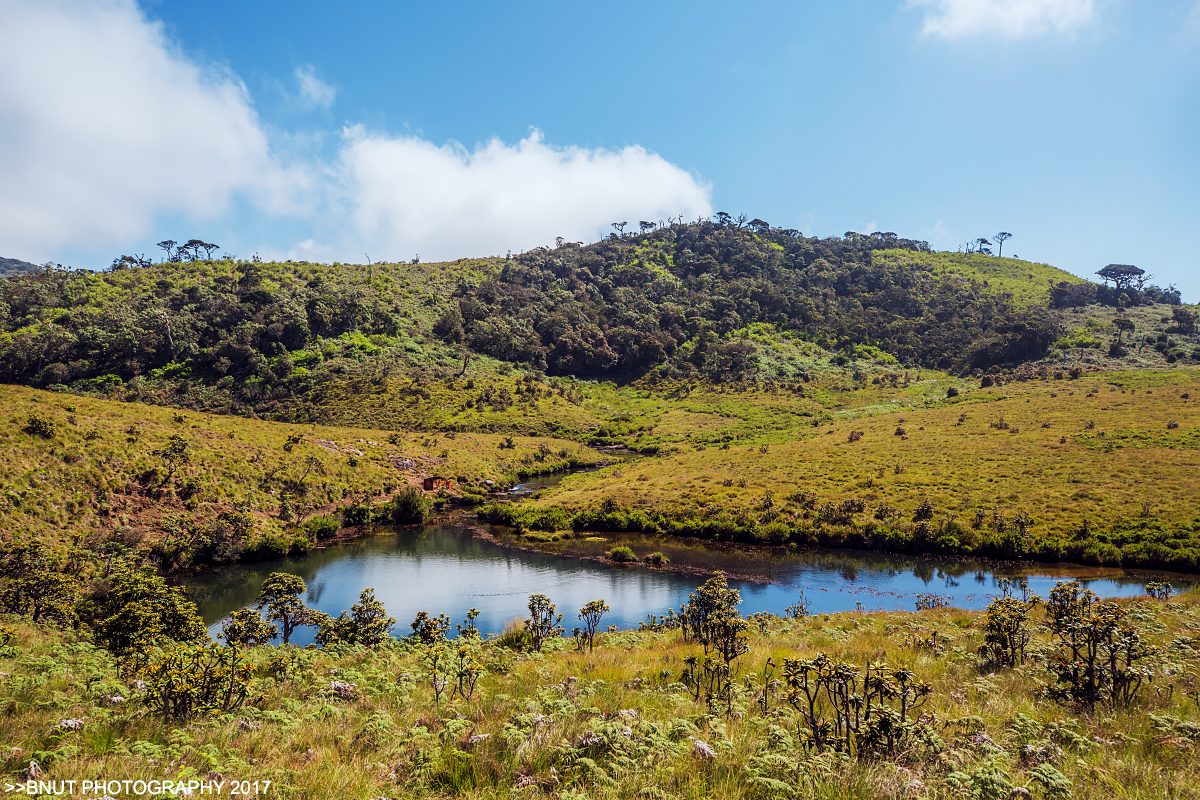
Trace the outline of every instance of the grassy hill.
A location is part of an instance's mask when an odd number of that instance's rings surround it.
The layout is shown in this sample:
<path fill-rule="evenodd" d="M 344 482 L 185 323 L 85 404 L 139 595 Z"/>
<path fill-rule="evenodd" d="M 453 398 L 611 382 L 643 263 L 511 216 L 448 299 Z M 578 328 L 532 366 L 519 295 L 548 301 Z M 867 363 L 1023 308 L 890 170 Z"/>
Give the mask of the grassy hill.
<path fill-rule="evenodd" d="M 28 262 L 13 258 L 6 258 L 0 257 L 0 279 L 11 277 L 34 271 L 39 269 L 38 265 Z"/>
<path fill-rule="evenodd" d="M 500 638 L 441 640 L 434 615 L 403 640 L 384 637 L 366 594 L 350 616 L 321 622 L 323 647 L 211 646 L 187 602 L 156 573 L 301 552 L 338 535 L 360 535 L 376 516 L 452 500 L 411 490 L 425 475 L 454 478 L 456 495 L 472 505 L 521 476 L 601 463 L 600 447 L 634 450 L 639 457 L 568 479 L 528 501 L 481 505 L 484 518 L 510 523 L 529 546 L 553 550 L 568 531 L 644 532 L 635 548 L 666 535 L 797 548 L 817 545 L 1200 571 L 1200 345 L 1186 307 L 1142 302 L 1131 308 L 1049 302 L 1048 284 L 1075 283 L 1057 297 L 1102 299 L 1094 288 L 1043 264 L 945 253 L 884 234 L 822 240 L 730 221 L 666 227 L 595 244 L 443 264 L 175 263 L 92 274 L 46 269 L 0 281 L 0 472 L 0 609 L 0 699 L 6 718 L 5 773 L 10 780 L 238 780 L 285 798 L 365 797 L 747 798 L 1187 798 L 1200 777 L 1200 596 L 1139 598 L 1100 608 L 1073 600 L 1043 607 L 1008 598 L 982 614 L 957 611 L 923 595 L 919 612 L 741 618 L 716 589 L 692 598 L 709 616 L 652 620 L 641 630 L 600 632 L 594 652 L 553 634 L 535 651 L 531 624 L 516 620 Z M 1063 645 L 1072 636 L 1095 637 L 1100 673 Z M 831 721 L 838 702 L 854 720 Z"/>
<path fill-rule="evenodd" d="M 874 258 L 916 269 L 927 270 L 938 276 L 959 275 L 964 281 L 978 283 L 993 291 L 1010 294 L 1022 306 L 1045 306 L 1048 296 L 1048 286 L 1064 282 L 1071 284 L 1084 284 L 1085 280 L 1050 265 L 1011 258 L 1004 258 L 978 254 L 895 250 L 875 252 Z"/>
<path fill-rule="evenodd" d="M 303 520 L 350 506 L 385 503 L 399 487 L 416 484 L 427 474 L 455 478 L 459 493 L 483 495 L 490 480 L 503 487 L 519 476 L 595 462 L 597 454 L 576 443 L 547 438 L 505 437 L 493 434 L 435 434 L 264 422 L 75 396 L 63 396 L 20 387 L 0 387 L 4 413 L 0 421 L 0 521 L 6 541 L 18 534 L 53 542 L 96 545 L 113 540 L 144 551 L 171 537 L 194 533 L 234 511 L 253 518 L 244 543 L 248 554 L 271 555 L 316 543 Z M 168 480 L 166 460 L 159 455 L 175 435 L 182 438 L 189 459 Z"/>
<path fill-rule="evenodd" d="M 660 456 L 568 479 L 527 506 L 492 508 L 492 516 L 533 527 L 662 532 L 713 539 L 803 546 L 821 544 L 1153 567 L 1192 571 L 1200 567 L 1200 405 L 1200 371 L 1191 369 L 1166 372 L 1101 373 L 1073 379 L 1066 374 L 984 388 L 935 374 L 891 394 L 874 386 L 804 398 L 697 389 L 652 421 L 644 436 L 661 438 Z M 755 427 L 750 407 L 767 411 L 771 422 Z M 822 414 L 812 413 L 817 398 L 828 400 Z"/>
<path fill-rule="evenodd" d="M 1054 316 L 1025 299 L 1044 289 L 1043 274 L 990 287 L 975 278 L 990 274 L 987 261 L 969 262 L 979 275 L 966 274 L 947 254 L 930 254 L 923 243 L 884 237 L 818 239 L 779 229 L 706 223 L 677 225 L 580 247 L 541 248 L 506 259 L 465 259 L 449 263 L 366 265 L 208 261 L 154 264 L 97 273 L 45 270 L 0 281 L 0 381 L 262 417 L 331 382 L 376 383 L 504 374 L 514 368 L 538 374 L 625 383 L 655 374 L 664 379 L 796 381 L 833 365 L 880 362 L 958 372 L 1030 360 L 1046 353 L 1062 328 Z"/>
<path fill-rule="evenodd" d="M 633 447 L 649 457 L 568 479 L 531 503 L 488 510 L 493 517 L 532 528 L 663 532 L 720 540 L 807 546 L 816 544 L 1195 570 L 1200 566 L 1200 520 L 1195 503 L 1200 462 L 1200 374 L 1194 369 L 1054 376 L 992 385 L 931 372 L 909 373 L 882 370 L 873 376 L 847 374 L 793 386 L 758 387 L 674 382 L 629 386 L 506 379 L 430 383 L 425 396 L 380 393 L 381 403 L 342 407 L 347 419 L 371 418 L 372 429 L 253 421 L 9 387 L 2 390 L 9 413 L 0 436 L 0 479 L 8 502 L 0 516 L 13 530 L 33 530 L 52 538 L 68 532 L 103 537 L 126 525 L 154 538 L 182 521 L 197 524 L 243 505 L 256 514 L 262 535 L 304 534 L 294 520 L 386 495 L 422 474 L 447 474 L 476 498 L 486 492 L 488 479 L 502 485 L 519 475 L 596 461 L 594 452 L 581 445 Z M 176 433 L 188 440 L 194 459 L 164 491 L 155 490 L 163 464 L 154 454 Z M 30 415 L 50 421 L 55 434 L 47 440 L 28 432 Z M 511 404 L 486 405 L 475 398 L 510 390 Z M 308 469 L 305 497 L 296 497 L 287 488 Z M 282 448 L 292 435 L 303 438 L 287 452 Z M 412 430 L 415 421 L 445 432 Z"/>

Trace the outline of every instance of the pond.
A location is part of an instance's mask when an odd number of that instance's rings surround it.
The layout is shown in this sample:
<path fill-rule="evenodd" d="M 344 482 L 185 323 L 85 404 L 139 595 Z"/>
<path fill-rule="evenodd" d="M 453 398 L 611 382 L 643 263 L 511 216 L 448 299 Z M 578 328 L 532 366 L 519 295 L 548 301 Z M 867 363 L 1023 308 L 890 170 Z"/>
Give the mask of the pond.
<path fill-rule="evenodd" d="M 742 614 L 767 611 L 782 615 L 803 589 L 812 614 L 856 610 L 912 610 L 917 593 L 945 595 L 957 607 L 976 609 L 986 607 L 1000 577 L 1026 576 L 1031 590 L 1045 598 L 1057 580 L 1077 578 L 1102 597 L 1140 595 L 1146 582 L 1162 574 L 1058 565 L 1000 567 L 979 562 L 842 550 L 743 551 L 664 538 L 613 535 L 554 543 L 560 552 L 521 550 L 474 535 L 468 526 L 444 523 L 398 530 L 312 552 L 301 558 L 232 566 L 195 575 L 185 585 L 215 637 L 226 615 L 253 602 L 265 577 L 276 570 L 294 573 L 306 580 L 308 605 L 334 616 L 351 606 L 365 587 L 372 587 L 397 623 L 393 633 L 406 636 L 417 612 L 444 613 L 457 623 L 472 606 L 481 612 L 476 624 L 485 633 L 499 632 L 507 621 L 524 615 L 529 594 L 547 594 L 563 614 L 567 631 L 577 624 L 576 613 L 589 600 L 604 599 L 613 610 L 602 621 L 624 629 L 636 627 L 648 615 L 679 608 L 702 579 L 703 575 L 605 563 L 592 559 L 618 543 L 631 546 L 639 555 L 661 550 L 676 566 L 700 571 L 722 569 L 741 578 L 730 583 L 742 592 Z M 292 640 L 301 645 L 312 642 L 312 629 L 300 629 Z M 1188 576 L 1167 576 L 1176 587 L 1191 583 Z M 502 542 L 506 533 L 488 528 Z"/>

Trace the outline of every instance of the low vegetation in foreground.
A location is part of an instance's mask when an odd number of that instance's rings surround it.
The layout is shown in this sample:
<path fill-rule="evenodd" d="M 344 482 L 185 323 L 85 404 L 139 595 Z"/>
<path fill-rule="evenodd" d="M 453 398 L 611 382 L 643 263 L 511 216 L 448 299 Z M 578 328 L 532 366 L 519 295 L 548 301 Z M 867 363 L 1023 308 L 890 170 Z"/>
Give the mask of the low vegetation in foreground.
<path fill-rule="evenodd" d="M 532 596 L 529 618 L 514 620 L 500 636 L 479 636 L 470 615 L 447 640 L 450 620 L 421 613 L 401 639 L 386 635 L 394 623 L 367 589 L 355 608 L 335 619 L 306 612 L 294 576 L 276 575 L 266 583 L 257 610 L 238 613 L 226 626 L 220 647 L 207 641 L 193 609 L 151 572 L 118 572 L 93 624 L 64 631 L 10 617 L 0 646 L 0 695 L 3 699 L 5 776 L 10 781 L 130 780 L 258 782 L 280 798 L 468 797 L 647 798 L 1190 798 L 1200 796 L 1200 595 L 1173 596 L 1166 584 L 1150 584 L 1152 596 L 1106 603 L 1075 584 L 1061 584 L 1046 598 L 1029 597 L 1018 584 L 1005 583 L 986 613 L 947 609 L 935 594 L 918 598 L 918 611 L 808 616 L 802 595 L 784 616 L 738 614 L 740 598 L 719 573 L 696 590 L 681 611 L 648 620 L 639 631 L 604 630 L 604 600 L 560 614 L 549 597 Z M 317 625 L 322 647 L 264 644 L 296 624 Z M 132 601 L 143 604 L 139 615 L 124 611 Z M 574 638 L 561 636 L 575 622 Z"/>

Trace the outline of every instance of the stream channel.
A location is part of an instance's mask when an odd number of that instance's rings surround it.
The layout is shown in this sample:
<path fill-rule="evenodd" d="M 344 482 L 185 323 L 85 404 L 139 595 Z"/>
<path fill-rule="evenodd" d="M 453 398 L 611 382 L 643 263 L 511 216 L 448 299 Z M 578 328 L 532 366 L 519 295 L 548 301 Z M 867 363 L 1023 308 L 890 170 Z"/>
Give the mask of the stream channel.
<path fill-rule="evenodd" d="M 743 615 L 766 611 L 781 615 L 804 592 L 811 614 L 864 610 L 913 610 L 917 594 L 932 593 L 946 597 L 956 608 L 981 609 L 996 595 L 998 578 L 1024 576 L 1033 592 L 1045 598 L 1058 580 L 1078 579 L 1098 595 L 1106 597 L 1142 595 L 1146 581 L 1166 579 L 1179 589 L 1192 584 L 1195 576 L 1061 564 L 1014 564 L 836 549 L 735 548 L 668 537 L 633 534 L 604 534 L 556 542 L 534 549 L 507 530 L 478 522 L 466 513 L 421 526 L 382 530 L 377 535 L 315 550 L 302 557 L 232 566 L 200 572 L 184 582 L 214 637 L 220 632 L 222 620 L 233 611 L 252 604 L 264 579 L 275 570 L 297 574 L 307 583 L 306 605 L 332 615 L 350 608 L 364 588 L 371 587 L 397 622 L 393 635 L 406 635 L 417 612 L 444 613 L 458 623 L 472 606 L 480 611 L 476 624 L 483 633 L 498 633 L 507 621 L 526 615 L 529 594 L 547 594 L 557 606 L 568 632 L 576 622 L 576 611 L 589 601 L 603 598 L 611 608 L 603 624 L 633 629 L 649 614 L 663 614 L 682 605 L 708 572 L 720 569 L 736 577 L 729 582 L 741 591 Z M 658 550 L 671 559 L 672 569 L 661 570 L 641 565 L 614 565 L 603 560 L 604 552 L 616 545 L 629 545 L 639 557 Z M 513 488 L 517 496 L 552 485 L 563 476 L 545 476 Z M 293 644 L 311 643 L 315 631 L 302 627 L 292 637 Z"/>

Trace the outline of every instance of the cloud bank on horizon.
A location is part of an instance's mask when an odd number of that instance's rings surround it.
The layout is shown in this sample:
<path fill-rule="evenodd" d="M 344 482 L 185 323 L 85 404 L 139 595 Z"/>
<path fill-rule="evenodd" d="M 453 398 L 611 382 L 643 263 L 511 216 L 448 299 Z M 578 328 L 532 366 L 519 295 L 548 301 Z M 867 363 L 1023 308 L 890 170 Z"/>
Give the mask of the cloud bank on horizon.
<path fill-rule="evenodd" d="M 288 153 L 274 143 L 237 75 L 190 60 L 132 0 L 0 0 L 0 175 L 0 240 L 8 254 L 39 258 L 65 249 L 119 248 L 153 233 L 164 217 L 208 222 L 249 210 L 270 217 L 291 217 L 309 226 L 314 235 L 300 242 L 261 242 L 264 251 L 312 259 L 354 259 L 364 250 L 383 258 L 439 259 L 526 249 L 564 237 L 575 240 L 594 239 L 611 221 L 711 214 L 711 187 L 661 156 L 634 145 L 615 150 L 551 146 L 537 130 L 514 145 L 493 139 L 471 150 L 456 142 L 439 145 L 416 136 L 396 136 L 348 124 L 332 161 Z M 307 64 L 295 70 L 300 101 L 313 108 L 329 108 L 337 93 Z"/>
<path fill-rule="evenodd" d="M 14 253 L 39 253 L 65 246 L 114 245 L 146 233 L 160 213 L 209 218 L 227 211 L 233 192 L 245 193 L 257 207 L 284 214 L 305 182 L 302 173 L 285 168 L 275 159 L 243 85 L 232 75 L 193 64 L 174 50 L 159 26 L 146 21 L 132 2 L 36 2 L 3 0 L 0 10 L 0 186 L 0 241 Z"/>
<path fill-rule="evenodd" d="M 1069 34 L 1090 22 L 1094 11 L 1094 0 L 909 0 L 909 7 L 927 7 L 923 33 L 952 39 L 986 35 L 1014 39 L 1048 33 Z"/>

